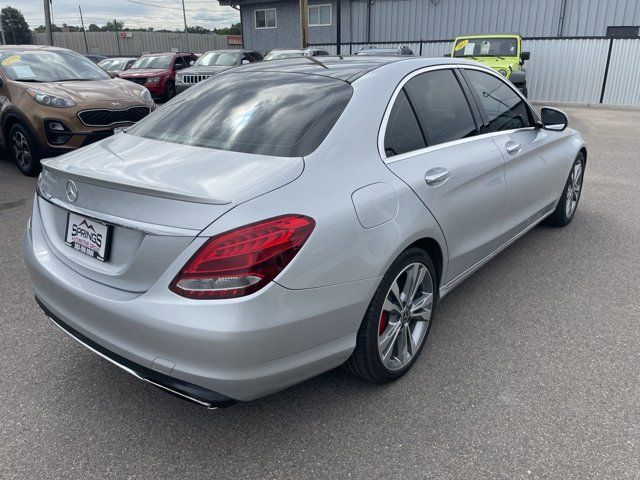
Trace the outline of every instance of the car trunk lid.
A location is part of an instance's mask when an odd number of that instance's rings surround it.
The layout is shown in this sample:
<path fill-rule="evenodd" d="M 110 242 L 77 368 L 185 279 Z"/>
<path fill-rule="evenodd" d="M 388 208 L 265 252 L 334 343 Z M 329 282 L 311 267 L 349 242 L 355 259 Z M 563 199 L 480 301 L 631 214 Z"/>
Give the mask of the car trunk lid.
<path fill-rule="evenodd" d="M 80 273 L 99 282 L 130 291 L 146 291 L 185 247 L 208 225 L 235 206 L 295 180 L 303 171 L 303 158 L 276 157 L 216 150 L 200 147 L 179 145 L 123 134 L 119 134 L 81 150 L 43 161 L 43 171 L 38 183 L 38 206 L 47 239 L 56 256 Z M 69 211 L 111 226 L 109 259 L 102 263 L 66 245 L 65 238 Z"/>

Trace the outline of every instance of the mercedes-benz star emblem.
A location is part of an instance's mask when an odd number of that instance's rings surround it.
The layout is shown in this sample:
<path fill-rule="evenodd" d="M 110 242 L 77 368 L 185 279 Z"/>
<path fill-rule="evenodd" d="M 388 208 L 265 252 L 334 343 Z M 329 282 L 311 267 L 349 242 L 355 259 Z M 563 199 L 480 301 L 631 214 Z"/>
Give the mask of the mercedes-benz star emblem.
<path fill-rule="evenodd" d="M 68 180 L 66 184 L 66 195 L 68 200 L 72 203 L 73 203 L 77 200 L 78 194 L 77 186 L 76 185 L 72 180 Z"/>

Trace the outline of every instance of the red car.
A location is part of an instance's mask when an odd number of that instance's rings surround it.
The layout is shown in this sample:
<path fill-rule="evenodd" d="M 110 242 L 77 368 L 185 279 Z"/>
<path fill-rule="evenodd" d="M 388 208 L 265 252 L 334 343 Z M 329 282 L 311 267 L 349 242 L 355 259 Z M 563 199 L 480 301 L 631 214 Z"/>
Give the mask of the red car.
<path fill-rule="evenodd" d="M 175 77 L 176 71 L 189 67 L 192 61 L 196 60 L 196 55 L 192 53 L 181 52 L 177 53 L 168 52 L 170 53 L 154 53 L 141 56 L 132 66 L 129 70 L 122 72 L 119 76 L 124 79 L 129 80 L 144 86 L 149 90 L 154 99 L 166 101 L 176 96 Z"/>

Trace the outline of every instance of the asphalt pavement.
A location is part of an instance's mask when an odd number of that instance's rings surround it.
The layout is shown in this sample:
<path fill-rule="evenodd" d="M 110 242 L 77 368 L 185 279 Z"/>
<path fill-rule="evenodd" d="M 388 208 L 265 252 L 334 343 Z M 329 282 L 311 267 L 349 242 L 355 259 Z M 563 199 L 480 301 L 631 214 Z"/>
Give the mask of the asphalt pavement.
<path fill-rule="evenodd" d="M 564 229 L 537 227 L 462 284 L 441 303 L 427 345 L 411 372 L 397 382 L 381 387 L 362 382 L 339 368 L 270 397 L 212 412 L 181 401 L 135 379 L 85 349 L 56 329 L 40 312 L 33 298 L 18 244 L 30 213 L 35 180 L 23 177 L 2 153 L 0 162 L 0 478 L 48 479 L 127 478 L 341 478 L 482 478 L 529 479 L 640 478 L 640 111 L 568 108 L 572 125 L 582 131 L 590 147 L 583 196 L 574 222 Z"/>

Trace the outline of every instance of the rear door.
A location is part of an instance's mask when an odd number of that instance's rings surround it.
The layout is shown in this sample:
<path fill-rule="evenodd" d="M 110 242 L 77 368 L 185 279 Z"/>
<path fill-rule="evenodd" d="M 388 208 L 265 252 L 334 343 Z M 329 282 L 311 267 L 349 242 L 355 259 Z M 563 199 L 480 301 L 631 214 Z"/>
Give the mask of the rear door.
<path fill-rule="evenodd" d="M 433 67 L 409 78 L 398 92 L 391 109 L 386 118 L 383 146 L 388 167 L 411 187 L 437 220 L 445 235 L 449 257 L 449 265 L 445 283 L 453 279 L 490 254 L 496 247 L 497 238 L 501 231 L 501 218 L 505 194 L 504 159 L 490 136 L 478 136 L 477 124 L 473 114 L 477 109 L 463 91 L 463 86 L 453 69 Z"/>
<path fill-rule="evenodd" d="M 557 198 L 557 178 L 565 178 L 568 173 L 563 170 L 566 163 L 554 153 L 552 133 L 536 127 L 534 113 L 511 84 L 497 75 L 482 70 L 465 68 L 461 71 L 475 97 L 483 118 L 481 133 L 489 133 L 504 156 L 505 164 L 506 198 L 501 241 L 506 242 L 552 209 Z"/>

